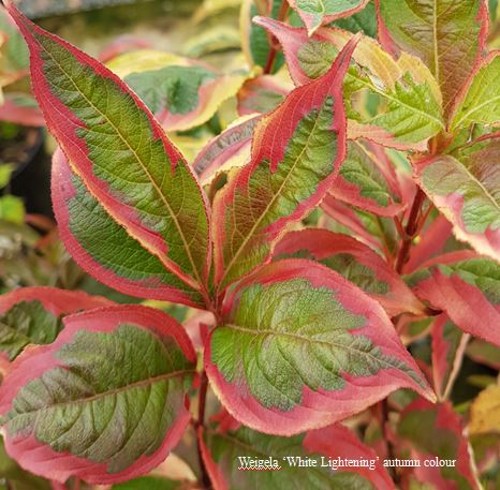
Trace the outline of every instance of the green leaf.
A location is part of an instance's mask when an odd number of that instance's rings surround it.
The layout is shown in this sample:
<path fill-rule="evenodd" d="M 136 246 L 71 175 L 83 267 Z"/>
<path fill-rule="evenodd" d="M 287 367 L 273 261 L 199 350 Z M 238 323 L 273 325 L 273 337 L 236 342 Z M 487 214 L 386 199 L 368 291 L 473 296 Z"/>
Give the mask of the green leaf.
<path fill-rule="evenodd" d="M 500 89 L 498 84 L 498 80 L 500 76 L 500 56 L 498 52 L 494 52 L 482 62 L 472 75 L 466 90 L 463 94 L 455 108 L 451 124 L 451 130 L 456 131 L 462 128 L 467 128 L 470 124 L 475 123 L 497 126 L 500 126 Z"/>
<path fill-rule="evenodd" d="M 17 22 L 30 48 L 33 89 L 49 127 L 76 173 L 110 216 L 151 253 L 158 257 L 168 271 L 176 275 L 192 288 L 200 291 L 204 289 L 208 272 L 209 241 L 207 200 L 191 169 L 181 154 L 168 139 L 163 129 L 140 100 L 119 78 L 103 65 L 76 48 L 32 23 L 9 3 L 9 12 Z"/>
<path fill-rule="evenodd" d="M 12 164 L 0 164 L 0 189 L 4 188 L 9 182 L 11 176 L 14 169 L 14 165 Z"/>
<path fill-rule="evenodd" d="M 163 477 L 155 476 L 146 476 L 144 477 L 138 478 L 121 484 L 113 485 L 111 490 L 183 490 L 184 487 L 182 482 L 173 481 Z"/>
<path fill-rule="evenodd" d="M 374 2 L 370 1 L 362 10 L 348 17 L 339 19 L 330 24 L 331 27 L 337 27 L 354 33 L 361 32 L 370 37 L 376 38 L 377 34 L 377 22 Z"/>
<path fill-rule="evenodd" d="M 25 209 L 24 204 L 21 198 L 11 195 L 6 195 L 1 197 L 0 198 L 0 219 L 13 223 L 18 224 L 22 224 L 24 221 Z"/>
<path fill-rule="evenodd" d="M 7 312 L 0 316 L 0 351 L 8 354 L 9 360 L 13 360 L 26 346 L 32 343 L 39 344 L 47 344 L 53 342 L 62 328 L 62 322 L 60 317 L 54 315 L 45 309 L 41 303 L 35 301 L 28 303 L 22 302 L 16 305 Z"/>
<path fill-rule="evenodd" d="M 429 68 L 441 87 L 444 111 L 447 116 L 467 78 L 471 69 L 480 58 L 485 47 L 485 39 L 488 26 L 487 8 L 484 0 L 378 0 L 378 8 L 380 17 L 379 36 L 385 49 L 392 53 L 404 51 L 420 57 Z"/>
<path fill-rule="evenodd" d="M 64 318 L 65 328 L 53 344 L 26 351 L 16 361 L 16 369 L 8 373 L 0 389 L 0 410 L 7 451 L 21 466 L 34 473 L 62 483 L 72 475 L 92 484 L 116 483 L 142 475 L 160 463 L 179 440 L 190 418 L 187 393 L 195 374 L 195 351 L 181 325 L 163 313 L 142 306 L 120 306 L 99 309 Z"/>
<path fill-rule="evenodd" d="M 369 0 L 288 0 L 292 8 L 296 10 L 306 26 L 310 36 L 323 24 L 328 23 L 340 18 L 347 17 L 359 11 L 365 7 Z"/>
<path fill-rule="evenodd" d="M 205 353 L 205 366 L 212 386 L 226 408 L 237 420 L 254 429 L 273 434 L 292 435 L 308 429 L 322 427 L 363 410 L 399 387 L 409 387 L 432 400 L 432 394 L 413 360 L 401 343 L 389 319 L 379 304 L 341 276 L 320 264 L 302 259 L 285 259 L 263 267 L 239 283 L 228 295 L 223 306 L 224 316 L 219 324 L 211 333 Z"/>

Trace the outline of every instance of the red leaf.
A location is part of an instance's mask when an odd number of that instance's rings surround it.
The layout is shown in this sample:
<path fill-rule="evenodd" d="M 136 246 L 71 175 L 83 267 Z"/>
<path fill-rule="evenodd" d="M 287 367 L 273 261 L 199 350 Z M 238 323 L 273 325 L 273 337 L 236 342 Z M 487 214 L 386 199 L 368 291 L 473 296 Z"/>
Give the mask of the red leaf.
<path fill-rule="evenodd" d="M 320 229 L 309 229 L 289 233 L 277 244 L 274 253 L 274 257 L 292 257 L 301 252 L 305 252 L 313 257 L 306 258 L 312 258 L 337 271 L 366 292 L 381 304 L 390 316 L 395 316 L 404 312 L 410 312 L 416 314 L 421 314 L 424 308 L 400 277 L 380 256 L 367 246 L 353 238 L 346 235 L 333 233 L 329 231 Z M 335 264 L 335 257 L 341 254 L 343 257 L 354 258 L 354 261 L 342 262 Z"/>

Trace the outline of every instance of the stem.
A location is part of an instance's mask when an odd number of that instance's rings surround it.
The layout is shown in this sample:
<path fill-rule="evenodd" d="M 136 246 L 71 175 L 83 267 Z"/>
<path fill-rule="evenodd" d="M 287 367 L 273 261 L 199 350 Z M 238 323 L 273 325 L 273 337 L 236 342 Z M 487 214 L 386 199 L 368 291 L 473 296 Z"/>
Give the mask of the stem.
<path fill-rule="evenodd" d="M 206 399 L 208 387 L 208 378 L 204 369 L 201 375 L 201 380 L 198 403 L 198 416 L 195 425 L 197 432 L 199 428 L 204 426 L 206 403 Z M 197 444 L 197 449 L 203 487 L 205 489 L 211 489 L 212 485 L 207 469 L 204 462 L 199 442 Z M 197 434 L 197 441 L 199 441 L 198 436 Z"/>
<path fill-rule="evenodd" d="M 268 55 L 263 71 L 264 74 L 270 74 L 272 70 L 278 51 L 280 47 L 278 40 L 273 35 L 269 35 L 269 51 Z M 282 0 L 279 12 L 278 11 L 277 21 L 283 21 L 288 13 L 289 5 L 287 0 Z"/>
<path fill-rule="evenodd" d="M 410 215 L 404 232 L 403 241 L 399 250 L 395 270 L 400 274 L 409 258 L 409 254 L 413 238 L 414 238 L 419 228 L 419 217 L 422 205 L 425 199 L 425 193 L 418 187 L 410 212 Z"/>

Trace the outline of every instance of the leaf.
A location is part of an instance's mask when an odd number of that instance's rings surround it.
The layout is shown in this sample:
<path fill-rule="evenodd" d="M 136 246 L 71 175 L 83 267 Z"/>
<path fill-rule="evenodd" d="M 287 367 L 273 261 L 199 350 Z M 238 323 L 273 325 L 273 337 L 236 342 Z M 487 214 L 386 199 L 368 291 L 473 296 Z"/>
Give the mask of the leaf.
<path fill-rule="evenodd" d="M 241 166 L 247 163 L 250 157 L 250 148 L 253 132 L 261 117 L 257 116 L 239 118 L 231 125 L 220 134 L 213 138 L 198 154 L 193 163 L 193 168 L 198 175 L 203 184 L 211 181 L 214 175 L 222 168 L 226 168 L 235 166 Z"/>
<path fill-rule="evenodd" d="M 451 130 L 456 132 L 461 128 L 467 128 L 470 124 L 475 123 L 497 126 L 500 126 L 500 91 L 498 88 L 498 78 L 500 74 L 500 53 L 496 50 L 480 63 L 472 74 L 462 92 L 454 111 L 451 124 Z"/>
<path fill-rule="evenodd" d="M 315 262 L 298 259 L 287 259 L 265 266 L 238 283 L 228 294 L 224 302 L 222 322 L 210 333 L 205 352 L 205 368 L 213 389 L 227 410 L 240 422 L 255 430 L 280 435 L 292 435 L 310 429 L 323 427 L 363 410 L 400 387 L 408 387 L 431 399 L 433 395 L 412 358 L 401 344 L 392 324 L 379 304 L 335 272 Z"/>
<path fill-rule="evenodd" d="M 64 319 L 65 328 L 53 344 L 29 350 L 19 357 L 0 388 L 0 407 L 7 452 L 22 466 L 33 473 L 61 482 L 73 476 L 92 484 L 118 483 L 146 473 L 159 464 L 180 438 L 190 418 L 186 395 L 195 373 L 195 352 L 186 334 L 176 321 L 159 311 L 140 306 L 117 306 L 69 316 Z"/>
<path fill-rule="evenodd" d="M 486 136 L 459 150 L 453 155 L 438 155 L 415 163 L 415 173 L 417 182 L 434 204 L 453 225 L 453 232 L 458 239 L 467 242 L 479 253 L 487 255 L 500 262 L 500 166 L 496 164 L 500 155 L 500 134 Z"/>
<path fill-rule="evenodd" d="M 0 121 L 4 121 L 25 126 L 44 126 L 45 122 L 36 102 L 31 96 L 21 93 L 14 93 L 10 92 L 5 94 L 5 97 L 2 105 L 0 105 Z"/>
<path fill-rule="evenodd" d="M 449 318 L 445 314 L 441 314 L 434 319 L 431 328 L 432 352 L 432 367 L 435 390 L 443 401 L 448 398 L 455 379 L 460 369 L 463 357 L 469 336 L 463 334 Z"/>
<path fill-rule="evenodd" d="M 25 42 L 18 30 L 15 24 L 4 9 L 0 7 L 0 88 L 14 82 L 28 74 L 29 62 L 29 53 Z M 2 43 L 2 39 L 6 42 Z"/>
<path fill-rule="evenodd" d="M 404 312 L 411 312 L 415 314 L 422 314 L 423 306 L 397 274 L 380 256 L 367 246 L 351 237 L 320 229 L 307 229 L 288 233 L 276 246 L 274 252 L 274 257 L 278 259 L 295 257 L 313 259 L 337 272 L 359 287 L 376 300 L 383 306 L 389 316 L 395 316 Z"/>
<path fill-rule="evenodd" d="M 230 425 L 223 419 L 218 425 L 212 424 L 206 428 L 200 436 L 202 446 L 202 454 L 215 490 L 250 489 L 258 488 L 263 490 L 288 489 L 335 490 L 384 488 L 388 490 L 395 488 L 386 471 L 382 468 L 374 451 L 360 442 L 351 431 L 339 424 L 317 431 L 286 438 L 259 433 L 233 422 Z M 277 471 L 243 471 L 237 468 L 250 468 L 251 460 L 257 466 L 259 461 L 268 463 L 276 461 L 276 466 L 282 469 Z M 333 466 L 338 462 L 338 458 L 354 459 L 360 462 L 357 467 L 347 467 L 339 465 L 334 469 L 327 464 L 330 460 Z"/>
<path fill-rule="evenodd" d="M 329 193 L 335 198 L 381 216 L 393 216 L 403 211 L 402 195 L 395 174 L 391 173 L 387 160 L 382 160 L 373 152 L 371 147 L 358 141 L 349 141 L 347 148 L 347 155 L 340 169 L 340 173 Z"/>
<path fill-rule="evenodd" d="M 471 406 L 470 415 L 470 422 L 469 429 L 471 434 L 500 433 L 500 386 L 496 385 L 491 385 L 484 390 L 483 390 L 473 402 Z"/>
<path fill-rule="evenodd" d="M 445 114 L 449 114 L 451 107 L 468 76 L 470 70 L 480 58 L 485 47 L 485 40 L 488 27 L 487 9 L 484 0 L 431 0 L 424 2 L 416 0 L 376 0 L 379 22 L 379 37 L 385 49 L 394 53 L 405 51 L 421 58 L 430 69 L 441 87 Z"/>
<path fill-rule="evenodd" d="M 241 169 L 216 196 L 213 205 L 214 268 L 215 281 L 221 289 L 269 259 L 272 243 L 289 223 L 299 220 L 320 202 L 335 179 L 346 152 L 345 123 L 341 94 L 341 81 L 355 45 L 355 40 L 347 46 L 329 72 L 311 84 L 295 89 L 276 110 L 261 120 L 254 131 L 252 146 L 252 157 L 250 163 Z"/>
<path fill-rule="evenodd" d="M 466 351 L 467 356 L 477 363 L 486 365 L 500 372 L 500 348 L 479 339 L 473 339 L 468 345 Z"/>
<path fill-rule="evenodd" d="M 109 305 L 113 303 L 105 298 L 92 296 L 80 291 L 68 291 L 50 287 L 23 287 L 0 296 L 0 352 L 8 356 L 10 361 L 17 357 L 25 347 L 31 344 L 47 344 L 54 341 L 62 328 L 61 316 L 83 310 L 97 308 Z"/>
<path fill-rule="evenodd" d="M 307 28 L 309 37 L 322 25 L 333 21 L 340 18 L 348 17 L 362 10 L 367 4 L 369 0 L 288 0 L 291 7 L 297 12 Z"/>
<path fill-rule="evenodd" d="M 377 34 L 377 22 L 374 3 L 370 0 L 362 10 L 348 17 L 339 19 L 335 21 L 331 24 L 331 27 L 337 27 L 354 33 L 361 32 L 370 37 L 376 38 Z"/>
<path fill-rule="evenodd" d="M 266 0 L 262 1 L 254 0 L 243 0 L 240 15 L 240 28 L 243 54 L 249 67 L 259 66 L 263 68 L 267 65 L 270 54 L 270 48 L 271 40 L 263 28 L 255 24 L 253 20 L 256 15 L 262 15 L 274 18 L 279 16 L 280 9 L 284 0 Z M 277 52 L 269 72 L 272 74 L 277 72 L 283 66 L 284 62 L 283 53 Z"/>
<path fill-rule="evenodd" d="M 9 3 L 9 10 L 18 24 L 30 47 L 33 90 L 52 133 L 85 185 L 111 216 L 132 236 L 158 257 L 167 269 L 195 289 L 202 289 L 208 272 L 209 239 L 206 200 L 191 170 L 180 154 L 168 140 L 162 128 L 138 98 L 116 76 L 100 63 L 59 38 L 34 25 Z"/>
<path fill-rule="evenodd" d="M 108 67 L 123 79 L 126 84 L 135 92 L 155 115 L 166 131 L 184 131 L 205 123 L 213 116 L 224 101 L 236 95 L 246 77 L 243 73 L 225 74 L 218 71 L 206 64 L 160 51 L 148 50 L 136 50 L 120 56 L 107 63 Z"/>
<path fill-rule="evenodd" d="M 193 306 L 203 306 L 203 300 L 200 294 L 188 286 L 174 274 L 166 269 L 160 259 L 151 253 L 137 240 L 128 234 L 125 228 L 115 221 L 107 211 L 88 191 L 80 178 L 70 168 L 62 152 L 58 149 L 54 154 L 52 170 L 52 196 L 61 239 L 77 263 L 87 272 L 101 282 L 125 294 L 143 298 L 154 299 L 177 302 Z"/>
<path fill-rule="evenodd" d="M 481 488 L 474 473 L 472 460 L 469 450 L 467 441 L 463 435 L 463 427 L 461 419 L 454 411 L 449 402 L 433 405 L 425 400 L 419 399 L 409 405 L 401 414 L 401 418 L 397 430 L 398 436 L 411 444 L 410 458 L 420 460 L 420 465 L 413 470 L 419 481 L 433 483 L 433 488 L 450 489 L 463 488 L 477 490 Z"/>
<path fill-rule="evenodd" d="M 353 236 L 373 249 L 378 251 L 389 261 L 393 260 L 399 238 L 396 228 L 392 219 L 376 216 L 371 213 L 349 206 L 337 200 L 332 195 L 327 195 L 321 205 L 328 217 L 328 228 L 335 232 Z"/>
<path fill-rule="evenodd" d="M 25 214 L 25 210 L 24 203 L 21 198 L 13 195 L 8 194 L 0 197 L 0 220 L 6 221 L 12 223 L 21 225 L 24 221 Z"/>
<path fill-rule="evenodd" d="M 348 132 L 350 139 L 362 137 L 383 145 L 401 149 L 426 150 L 428 139 L 444 128 L 441 112 L 441 95 L 436 81 L 425 65 L 417 58 L 404 53 L 397 62 L 374 40 L 366 36 L 361 36 L 357 49 L 353 53 L 353 62 L 344 79 L 344 96 L 349 123 Z M 301 85 L 319 77 L 328 69 L 340 50 L 353 37 L 351 33 L 335 28 L 320 28 L 310 39 L 304 28 L 294 28 L 268 18 L 258 17 L 255 22 L 264 27 L 277 38 L 283 48 L 291 76 L 297 85 Z M 380 107 L 376 114 L 363 114 L 364 107 L 360 107 L 355 102 L 363 92 L 369 94 L 379 101 Z"/>
<path fill-rule="evenodd" d="M 289 82 L 279 79 L 277 76 L 265 75 L 260 76 L 246 81 L 238 92 L 238 112 L 241 116 L 254 114 L 255 112 L 260 113 L 267 113 L 274 109 L 282 102 L 285 97 L 293 88 Z"/>
<path fill-rule="evenodd" d="M 407 282 L 420 299 L 428 301 L 433 307 L 445 311 L 451 320 L 462 330 L 496 345 L 500 345 L 500 330 L 492 327 L 500 324 L 500 266 L 490 259 L 479 257 L 472 252 L 466 251 L 447 254 L 436 258 L 426 263 L 425 267 L 409 276 Z"/>

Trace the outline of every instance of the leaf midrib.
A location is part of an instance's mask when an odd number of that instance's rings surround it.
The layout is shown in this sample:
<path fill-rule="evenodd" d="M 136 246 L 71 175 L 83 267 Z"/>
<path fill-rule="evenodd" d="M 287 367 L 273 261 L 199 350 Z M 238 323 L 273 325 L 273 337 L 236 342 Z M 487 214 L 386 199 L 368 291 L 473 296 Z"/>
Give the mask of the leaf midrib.
<path fill-rule="evenodd" d="M 12 420 L 17 417 L 42 412 L 46 410 L 55 409 L 61 407 L 83 404 L 89 403 L 107 397 L 116 395 L 137 388 L 146 387 L 165 380 L 176 377 L 189 376 L 187 375 L 195 374 L 195 369 L 190 370 L 181 370 L 163 374 L 134 382 L 130 384 L 92 395 L 75 400 L 70 400 L 51 404 L 34 410 L 23 412 L 19 412 L 8 420 Z M 37 378 L 32 381 L 35 381 L 40 378 Z"/>
<path fill-rule="evenodd" d="M 310 132 L 306 142 L 300 153 L 294 162 L 279 188 L 256 221 L 238 249 L 231 259 L 229 263 L 225 268 L 224 273 L 220 281 L 220 285 L 224 284 L 225 279 L 237 260 L 242 251 L 244 250 L 252 238 L 255 232 L 264 218 L 280 195 L 282 191 L 302 157 L 303 154 L 308 146 L 309 146 L 312 135 L 315 131 L 320 117 L 320 113 L 324 106 L 321 106 L 320 111 L 317 116 L 312 129 Z M 335 108 L 333 105 L 332 109 L 334 112 Z M 282 161 L 277 163 L 277 167 Z M 256 168 L 262 163 L 262 160 Z M 225 226 L 225 222 L 221 225 Z M 235 187 L 238 182 L 235 182 Z M 333 117 L 335 117 L 333 112 Z M 238 174 L 237 179 L 240 174 Z"/>
<path fill-rule="evenodd" d="M 397 369 L 394 365 L 365 351 L 355 349 L 347 345 L 338 343 L 333 341 L 314 340 L 308 337 L 288 332 L 279 332 L 269 329 L 255 329 L 229 323 L 224 323 L 221 328 L 225 327 L 256 336 L 262 335 L 267 336 L 281 336 L 304 342 L 310 344 L 317 344 L 347 350 L 356 354 L 360 354 L 374 360 L 382 366 L 386 366 L 391 369 Z M 404 364 L 411 372 L 415 372 L 401 360 L 397 360 Z M 343 330 L 339 328 L 338 330 Z"/>
<path fill-rule="evenodd" d="M 191 264 L 194 275 L 196 276 L 197 284 L 193 285 L 189 278 L 184 276 L 184 272 L 181 277 L 176 269 L 172 270 L 172 272 L 194 289 L 199 290 L 202 283 L 199 273 L 182 229 L 178 220 L 160 188 L 135 150 L 131 146 L 116 125 L 109 119 L 107 115 L 98 108 L 84 93 L 77 85 L 74 80 L 54 57 L 41 42 L 37 41 L 38 44 L 64 74 L 74 87 L 75 89 L 96 112 L 101 115 L 116 132 L 116 133 L 125 145 L 132 153 L 148 178 L 167 209 L 174 222 L 187 254 L 189 260 Z M 167 258 L 167 264 L 165 264 L 165 257 L 157 255 L 167 268 L 170 261 L 180 269 L 180 266 Z M 76 60 L 72 53 L 69 54 Z M 176 164 L 182 164 L 180 161 Z M 110 216 L 114 216 L 111 212 Z"/>

